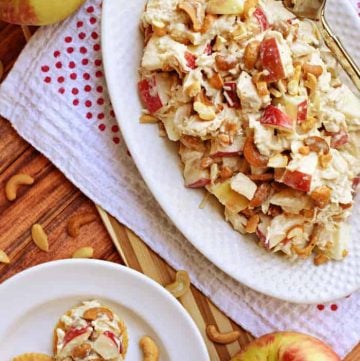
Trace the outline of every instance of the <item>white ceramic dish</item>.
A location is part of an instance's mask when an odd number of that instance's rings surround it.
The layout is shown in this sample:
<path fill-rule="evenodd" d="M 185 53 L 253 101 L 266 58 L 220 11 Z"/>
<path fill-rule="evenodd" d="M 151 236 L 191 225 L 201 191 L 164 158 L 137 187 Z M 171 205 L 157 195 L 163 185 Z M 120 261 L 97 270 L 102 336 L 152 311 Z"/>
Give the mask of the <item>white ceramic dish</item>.
<path fill-rule="evenodd" d="M 209 361 L 205 344 L 195 324 L 180 303 L 162 287 L 140 273 L 113 263 L 93 260 L 65 260 L 47 263 L 27 270 L 11 278 L 0 286 L 0 359 L 6 361 L 18 354 L 26 352 L 42 352 L 51 354 L 53 329 L 59 317 L 69 309 L 81 301 L 95 298 L 110 306 L 127 324 L 130 341 L 126 360 L 142 360 L 142 354 L 137 343 L 142 335 L 150 335 L 159 345 L 162 361 L 181 361 L 186 360 Z"/>
<path fill-rule="evenodd" d="M 313 303 L 330 301 L 345 296 L 359 288 L 360 284 L 360 242 L 355 242 L 360 233 L 359 214 L 359 207 L 355 207 L 352 219 L 352 241 L 350 247 L 350 255 L 342 262 L 332 262 L 320 267 L 314 267 L 311 260 L 293 263 L 260 249 L 253 240 L 234 231 L 224 220 L 221 210 L 213 201 L 202 210 L 198 208 L 203 196 L 202 191 L 185 189 L 176 146 L 165 139 L 158 136 L 157 126 L 139 124 L 139 117 L 141 113 L 141 106 L 137 92 L 138 70 L 144 45 L 139 29 L 139 20 L 145 4 L 146 0 L 105 0 L 103 6 L 103 28 L 102 35 L 104 60 L 107 82 L 113 105 L 125 140 L 135 162 L 148 186 L 161 206 L 179 229 L 206 257 L 224 271 L 240 282 L 260 292 L 288 301 L 302 303 Z M 340 8 L 335 3 L 327 18 L 332 24 L 330 17 L 336 18 L 337 27 L 343 18 L 342 28 L 349 27 L 348 21 L 354 13 L 350 3 L 345 2 Z M 354 22 L 350 26 L 354 29 Z"/>

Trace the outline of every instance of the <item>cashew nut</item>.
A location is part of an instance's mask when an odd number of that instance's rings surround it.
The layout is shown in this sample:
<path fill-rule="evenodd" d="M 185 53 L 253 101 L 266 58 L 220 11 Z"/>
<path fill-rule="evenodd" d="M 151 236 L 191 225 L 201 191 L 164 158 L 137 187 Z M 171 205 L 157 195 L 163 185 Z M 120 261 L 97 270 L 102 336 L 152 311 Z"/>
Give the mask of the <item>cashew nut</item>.
<path fill-rule="evenodd" d="M 224 344 L 228 344 L 233 342 L 237 340 L 240 336 L 240 332 L 238 331 L 233 331 L 225 333 L 220 333 L 216 327 L 215 325 L 208 325 L 206 329 L 207 335 L 210 340 L 215 343 Z"/>
<path fill-rule="evenodd" d="M 80 233 L 80 228 L 84 225 L 88 224 L 96 220 L 97 220 L 97 216 L 95 214 L 91 213 L 85 213 L 81 214 L 77 214 L 71 217 L 68 222 L 67 226 L 67 230 L 68 234 L 72 237 L 77 237 Z"/>
<path fill-rule="evenodd" d="M 169 292 L 173 294 L 174 297 L 178 298 L 183 296 L 190 288 L 190 279 L 188 273 L 185 271 L 181 270 L 176 273 L 176 281 L 170 284 L 165 287 Z"/>
<path fill-rule="evenodd" d="M 91 321 L 95 320 L 101 316 L 104 315 L 106 315 L 110 321 L 112 321 L 114 317 L 112 312 L 108 309 L 103 307 L 97 307 L 89 309 L 88 310 L 84 312 L 83 317 L 85 320 L 89 320 Z"/>
<path fill-rule="evenodd" d="M 24 353 L 13 358 L 12 361 L 53 361 L 53 359 L 52 357 L 45 354 L 37 353 Z"/>
<path fill-rule="evenodd" d="M 10 260 L 7 254 L 2 250 L 0 250 L 0 263 L 9 264 L 10 262 Z"/>
<path fill-rule="evenodd" d="M 49 251 L 48 237 L 44 230 L 40 224 L 34 224 L 32 227 L 31 232 L 32 238 L 37 247 L 41 250 L 47 252 Z"/>
<path fill-rule="evenodd" d="M 94 249 L 91 247 L 83 247 L 78 249 L 73 253 L 72 258 L 92 258 L 94 253 Z"/>
<path fill-rule="evenodd" d="M 10 178 L 6 184 L 5 189 L 5 193 L 8 200 L 11 201 L 15 200 L 17 196 L 17 190 L 20 185 L 30 185 L 34 183 L 34 178 L 28 175 L 24 174 L 16 174 Z"/>
<path fill-rule="evenodd" d="M 154 341 L 148 336 L 143 336 L 145 337 L 142 337 L 139 343 L 140 346 L 143 352 L 143 361 L 158 361 L 159 359 L 159 351 L 158 347 Z"/>

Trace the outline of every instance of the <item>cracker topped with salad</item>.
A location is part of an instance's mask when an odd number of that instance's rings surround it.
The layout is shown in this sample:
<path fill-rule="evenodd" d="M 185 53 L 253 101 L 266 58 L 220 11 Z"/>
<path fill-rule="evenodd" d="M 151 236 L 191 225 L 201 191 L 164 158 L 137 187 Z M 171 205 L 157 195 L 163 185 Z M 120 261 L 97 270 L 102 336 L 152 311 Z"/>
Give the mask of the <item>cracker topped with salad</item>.
<path fill-rule="evenodd" d="M 161 134 L 166 135 L 171 141 L 178 142 L 186 188 L 204 188 L 215 196 L 224 207 L 226 220 L 239 232 L 256 234 L 260 245 L 270 252 L 280 252 L 292 259 L 314 257 L 315 264 L 319 265 L 330 260 L 341 260 L 348 255 L 349 226 L 347 220 L 351 212 L 360 169 L 360 101 L 339 78 L 337 62 L 330 51 L 324 44 L 315 23 L 308 20 L 299 20 L 278 1 L 269 0 L 148 0 L 140 22 L 145 44 L 140 70 L 139 93 L 144 105 L 143 121 L 158 122 Z"/>

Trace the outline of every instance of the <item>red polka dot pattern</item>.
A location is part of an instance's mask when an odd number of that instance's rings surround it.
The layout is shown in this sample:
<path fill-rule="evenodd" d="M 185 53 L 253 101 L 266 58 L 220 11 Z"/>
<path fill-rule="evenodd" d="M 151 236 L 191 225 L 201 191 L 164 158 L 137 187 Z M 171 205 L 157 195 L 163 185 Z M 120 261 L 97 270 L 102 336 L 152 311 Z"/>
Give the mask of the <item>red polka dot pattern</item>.
<path fill-rule="evenodd" d="M 51 50 L 52 57 L 48 64 L 42 64 L 39 70 L 42 75 L 42 79 L 45 84 L 59 96 L 77 109 L 78 114 L 89 124 L 93 124 L 95 128 L 100 132 L 106 134 L 110 133 L 113 144 L 120 144 L 119 128 L 116 122 L 115 117 L 104 83 L 103 65 L 100 52 L 101 48 L 99 41 L 100 37 L 99 33 L 94 25 L 98 23 L 101 15 L 101 0 L 90 0 L 85 12 L 79 13 L 78 17 L 75 21 L 76 28 L 75 32 L 64 36 L 62 40 L 62 46 Z"/>

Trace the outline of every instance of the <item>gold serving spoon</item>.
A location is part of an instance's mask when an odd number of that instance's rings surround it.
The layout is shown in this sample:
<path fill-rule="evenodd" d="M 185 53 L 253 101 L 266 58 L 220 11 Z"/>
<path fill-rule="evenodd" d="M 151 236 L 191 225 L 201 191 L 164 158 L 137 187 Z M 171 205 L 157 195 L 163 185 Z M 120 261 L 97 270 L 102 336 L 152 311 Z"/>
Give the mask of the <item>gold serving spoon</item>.
<path fill-rule="evenodd" d="M 343 46 L 339 38 L 334 34 L 325 18 L 325 9 L 327 0 L 284 0 L 284 6 L 298 17 L 302 18 L 306 18 L 317 21 L 318 26 L 326 44 L 329 48 L 336 56 L 338 61 L 349 76 L 359 91 L 360 91 L 360 70 L 359 68 L 353 59 Z"/>

